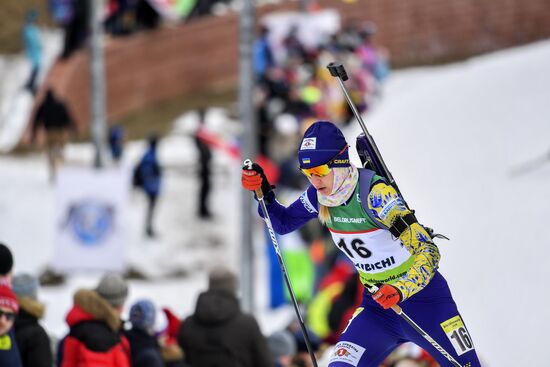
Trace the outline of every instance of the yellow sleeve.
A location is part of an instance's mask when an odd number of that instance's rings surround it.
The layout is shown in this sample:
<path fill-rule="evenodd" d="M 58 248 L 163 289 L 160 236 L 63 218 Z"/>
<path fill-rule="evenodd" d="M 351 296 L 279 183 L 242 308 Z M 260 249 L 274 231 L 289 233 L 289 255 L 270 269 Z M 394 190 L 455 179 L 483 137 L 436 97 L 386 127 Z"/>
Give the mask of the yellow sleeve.
<path fill-rule="evenodd" d="M 422 289 L 427 285 L 434 275 L 437 269 L 440 258 L 440 254 L 438 249 L 424 228 L 419 223 L 414 223 L 398 237 L 414 258 L 413 264 L 407 273 L 393 284 L 401 293 L 405 300 Z M 368 206 L 377 217 L 385 226 L 390 227 L 396 218 L 410 213 L 410 209 L 407 209 L 399 195 L 393 187 L 384 183 L 379 183 L 374 185 L 369 194 Z"/>

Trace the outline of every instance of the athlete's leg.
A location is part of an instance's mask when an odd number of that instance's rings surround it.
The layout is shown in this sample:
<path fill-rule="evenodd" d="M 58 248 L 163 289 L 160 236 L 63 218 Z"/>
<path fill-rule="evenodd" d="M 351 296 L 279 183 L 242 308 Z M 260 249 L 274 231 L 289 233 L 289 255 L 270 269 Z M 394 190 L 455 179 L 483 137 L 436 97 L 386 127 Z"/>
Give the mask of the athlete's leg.
<path fill-rule="evenodd" d="M 384 310 L 367 299 L 371 295 L 366 295 L 362 304 L 356 311 L 349 323 L 347 327 L 341 335 L 338 342 L 332 350 L 329 362 L 329 367 L 378 367 L 388 354 L 400 344 L 403 342 L 400 334 L 401 328 L 399 318 L 390 310 Z"/>
<path fill-rule="evenodd" d="M 457 361 L 464 367 L 481 367 L 470 335 L 458 311 L 445 279 L 437 272 L 431 282 L 422 291 L 400 304 L 404 312 L 413 320 Z M 426 350 L 435 358 L 442 367 L 453 367 L 452 363 L 404 320 L 401 320 L 403 329 L 409 340 Z"/>

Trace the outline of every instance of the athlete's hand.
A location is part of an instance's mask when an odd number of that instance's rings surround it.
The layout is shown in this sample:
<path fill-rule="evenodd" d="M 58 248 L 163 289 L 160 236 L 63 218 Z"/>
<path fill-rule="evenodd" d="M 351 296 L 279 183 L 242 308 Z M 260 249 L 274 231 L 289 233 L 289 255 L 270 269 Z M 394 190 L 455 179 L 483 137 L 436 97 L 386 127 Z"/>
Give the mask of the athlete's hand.
<path fill-rule="evenodd" d="M 254 162 L 251 167 L 243 166 L 241 179 L 242 187 L 246 189 L 254 191 L 260 189 L 261 189 L 264 196 L 270 192 L 272 188 L 261 166 Z"/>
<path fill-rule="evenodd" d="M 378 291 L 372 295 L 373 299 L 385 309 L 390 308 L 400 302 L 401 296 L 398 290 L 394 287 L 387 284 L 385 284 L 380 287 Z"/>

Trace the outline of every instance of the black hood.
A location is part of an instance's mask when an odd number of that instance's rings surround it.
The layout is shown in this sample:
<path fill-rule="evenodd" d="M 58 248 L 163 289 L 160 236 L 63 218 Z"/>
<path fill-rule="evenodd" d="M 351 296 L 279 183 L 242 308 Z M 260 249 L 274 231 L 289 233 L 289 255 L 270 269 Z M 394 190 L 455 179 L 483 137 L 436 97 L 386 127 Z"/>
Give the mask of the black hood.
<path fill-rule="evenodd" d="M 225 323 L 228 320 L 234 317 L 239 311 L 239 305 L 238 300 L 234 295 L 229 292 L 218 290 L 209 290 L 199 295 L 195 315 L 197 322 L 209 325 Z"/>

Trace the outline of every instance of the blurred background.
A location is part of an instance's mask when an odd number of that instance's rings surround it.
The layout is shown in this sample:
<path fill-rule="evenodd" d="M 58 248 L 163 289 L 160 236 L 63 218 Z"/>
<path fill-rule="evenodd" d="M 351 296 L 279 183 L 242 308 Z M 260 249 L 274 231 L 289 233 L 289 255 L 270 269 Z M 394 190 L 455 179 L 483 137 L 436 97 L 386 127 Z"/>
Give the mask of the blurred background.
<path fill-rule="evenodd" d="M 308 185 L 297 168 L 296 151 L 303 131 L 317 119 L 331 120 L 342 128 L 352 148 L 352 160 L 359 165 L 354 146 L 360 128 L 326 65 L 333 61 L 343 63 L 350 78 L 345 84 L 406 198 L 422 222 L 452 239 L 438 243 L 442 254 L 440 269 L 448 280 L 484 366 L 548 366 L 548 357 L 543 343 L 550 318 L 545 281 L 548 274 L 550 246 L 546 235 L 546 206 L 550 201 L 550 4 L 546 0 L 417 1 L 380 0 L 169 0 L 5 0 L 0 7 L 0 241 L 9 247 L 14 257 L 13 275 L 28 274 L 40 281 L 38 300 L 47 308 L 40 322 L 49 335 L 55 361 L 58 341 L 70 330 L 65 320 L 78 288 L 94 288 L 105 273 L 121 274 L 130 289 L 121 318 L 128 319 L 131 304 L 146 297 L 160 310 L 155 325 L 156 335 L 166 335 L 174 321 L 193 315 L 198 295 L 208 287 L 208 273 L 224 267 L 238 275 L 241 307 L 255 316 L 265 337 L 288 330 L 297 346 L 284 366 L 310 365 L 272 246 L 251 194 L 240 189 L 240 173 L 243 160 L 250 157 L 263 166 L 282 203 L 291 204 Z M 321 365 L 326 366 L 330 350 L 362 295 L 351 265 L 342 259 L 321 225 L 313 221 L 299 231 L 278 239 Z M 390 355 L 383 366 L 438 366 L 428 354 L 408 343 Z"/>

